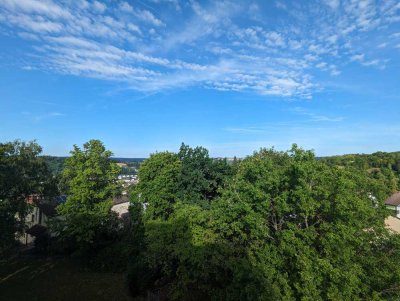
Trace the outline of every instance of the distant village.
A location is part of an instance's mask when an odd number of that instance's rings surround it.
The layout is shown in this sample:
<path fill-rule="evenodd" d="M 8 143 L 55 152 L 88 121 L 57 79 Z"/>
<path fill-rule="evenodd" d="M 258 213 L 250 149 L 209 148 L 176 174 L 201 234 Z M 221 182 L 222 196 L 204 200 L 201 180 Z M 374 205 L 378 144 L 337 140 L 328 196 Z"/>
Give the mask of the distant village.
<path fill-rule="evenodd" d="M 122 170 L 123 171 L 128 173 L 121 174 L 118 176 L 118 180 L 120 180 L 124 189 L 124 193 L 131 185 L 134 185 L 138 183 L 138 179 L 137 172 L 138 172 L 137 168 L 133 167 L 129 167 L 127 163 L 123 163 L 120 162 L 116 163 Z"/>

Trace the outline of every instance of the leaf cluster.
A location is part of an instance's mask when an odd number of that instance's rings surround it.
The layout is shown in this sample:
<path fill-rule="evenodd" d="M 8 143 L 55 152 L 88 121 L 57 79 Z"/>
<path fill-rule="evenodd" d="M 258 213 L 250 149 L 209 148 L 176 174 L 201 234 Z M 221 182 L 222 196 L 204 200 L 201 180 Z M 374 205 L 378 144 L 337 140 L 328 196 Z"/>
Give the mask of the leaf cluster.
<path fill-rule="evenodd" d="M 186 177 L 190 178 L 190 173 L 184 173 L 184 186 L 175 175 L 170 178 L 172 184 L 177 181 L 178 185 L 172 186 L 171 195 L 189 194 L 191 199 L 177 198 L 170 204 L 168 216 L 149 214 L 149 206 L 144 210 L 138 205 L 134 211 L 140 222 L 141 234 L 138 238 L 142 249 L 131 258 L 129 274 L 131 291 L 136 295 L 149 294 L 176 300 L 361 300 L 368 299 L 381 300 L 399 297 L 400 269 L 397 263 L 400 253 L 399 236 L 388 232 L 384 225 L 386 213 L 383 203 L 386 193 L 380 182 L 367 176 L 364 172 L 339 168 L 316 159 L 312 151 L 306 151 L 294 145 L 290 151 L 278 152 L 272 149 L 262 149 L 241 161 L 235 168 L 235 174 L 218 187 L 218 194 L 204 207 L 204 194 L 199 193 L 205 186 L 192 184 Z M 184 150 L 191 167 L 206 166 L 202 160 L 196 164 L 189 159 L 198 157 L 204 159 L 204 150 Z M 161 155 L 170 158 L 175 171 L 182 170 L 185 158 L 170 153 Z M 196 170 L 192 179 L 203 179 L 202 175 Z M 156 177 L 163 173 L 159 170 L 152 175 Z M 156 182 L 162 187 L 162 177 Z M 153 177 L 146 185 L 152 186 Z M 198 201 L 193 201 L 196 194 Z"/>
<path fill-rule="evenodd" d="M 44 196 L 51 196 L 54 192 L 55 184 L 45 161 L 39 156 L 43 149 L 35 142 L 24 142 L 17 140 L 12 142 L 0 143 L 0 253 L 14 243 L 15 233 L 17 232 L 21 233 L 25 227 L 25 217 L 31 208 L 26 202 L 26 197 L 30 195 L 36 194 Z"/>
<path fill-rule="evenodd" d="M 110 158 L 112 154 L 110 151 L 106 150 L 102 142 L 98 140 L 91 140 L 84 144 L 82 149 L 75 145 L 70 157 L 66 159 L 62 177 L 63 188 L 67 198 L 66 203 L 57 207 L 58 211 L 62 218 L 54 221 L 52 230 L 59 234 L 62 239 L 73 242 L 77 249 L 85 250 L 91 247 L 101 240 L 101 236 L 109 236 L 118 229 L 116 217 L 110 211 L 112 204 L 112 197 L 120 193 L 121 189 L 117 179 L 119 168 Z"/>

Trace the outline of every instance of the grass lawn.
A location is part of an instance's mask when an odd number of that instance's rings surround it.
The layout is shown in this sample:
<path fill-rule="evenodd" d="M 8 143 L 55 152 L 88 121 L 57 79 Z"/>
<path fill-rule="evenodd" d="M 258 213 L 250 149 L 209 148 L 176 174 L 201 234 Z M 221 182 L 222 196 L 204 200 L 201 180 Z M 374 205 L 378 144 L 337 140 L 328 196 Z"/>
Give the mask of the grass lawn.
<path fill-rule="evenodd" d="M 14 259 L 6 261 L 0 260 L 0 300 L 15 301 L 25 300 L 34 301 L 55 301 L 101 300 L 131 300 L 124 285 L 125 281 L 123 274 L 107 273 L 99 273 L 85 270 L 79 267 L 70 260 L 66 259 L 33 259 Z"/>

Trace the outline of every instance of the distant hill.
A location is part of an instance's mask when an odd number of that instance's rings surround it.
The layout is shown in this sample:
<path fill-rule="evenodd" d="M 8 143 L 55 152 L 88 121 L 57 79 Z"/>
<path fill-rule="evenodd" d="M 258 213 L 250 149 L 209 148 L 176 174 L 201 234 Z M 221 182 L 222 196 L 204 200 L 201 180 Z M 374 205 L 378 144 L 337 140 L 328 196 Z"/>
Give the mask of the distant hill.
<path fill-rule="evenodd" d="M 324 157 L 319 157 L 318 159 L 332 165 L 339 165 L 348 167 L 352 166 L 360 169 L 381 168 L 390 168 L 397 172 L 400 172 L 400 152 L 377 152 L 370 154 L 351 154 L 339 155 Z"/>
<path fill-rule="evenodd" d="M 64 164 L 66 157 L 48 156 L 41 156 L 44 158 L 48 165 L 53 175 L 55 175 L 60 174 L 63 169 Z"/>
<path fill-rule="evenodd" d="M 56 175 L 61 173 L 63 169 L 64 164 L 67 157 L 49 156 L 42 156 L 48 164 L 49 167 L 53 175 Z M 146 158 L 126 158 L 113 157 L 111 160 L 122 163 L 126 163 L 129 167 L 137 169 L 140 165 Z"/>
<path fill-rule="evenodd" d="M 116 157 L 112 157 L 111 160 L 113 160 L 117 162 L 126 163 L 137 162 L 141 163 L 143 161 L 147 159 L 145 158 L 124 158 Z"/>
<path fill-rule="evenodd" d="M 323 162 L 329 165 L 336 166 L 340 168 L 352 169 L 356 169 L 364 171 L 372 178 L 382 181 L 387 189 L 389 194 L 400 190 L 400 152 L 376 152 L 371 154 L 350 154 L 326 157 L 318 158 Z"/>

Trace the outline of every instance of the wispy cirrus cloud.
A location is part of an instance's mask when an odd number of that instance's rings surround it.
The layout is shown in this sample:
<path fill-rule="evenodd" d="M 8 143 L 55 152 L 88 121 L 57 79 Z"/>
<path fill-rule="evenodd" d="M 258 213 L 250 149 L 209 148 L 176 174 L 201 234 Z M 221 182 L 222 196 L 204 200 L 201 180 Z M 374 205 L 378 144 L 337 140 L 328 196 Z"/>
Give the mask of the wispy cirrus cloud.
<path fill-rule="evenodd" d="M 262 147 L 274 147 L 280 150 L 285 150 L 290 148 L 292 143 L 297 143 L 301 145 L 307 145 L 309 149 L 317 150 L 316 155 L 319 156 L 335 155 L 349 153 L 370 153 L 376 151 L 380 151 L 383 147 L 392 151 L 396 151 L 398 146 L 393 138 L 400 138 L 400 127 L 392 124 L 384 124 L 380 125 L 367 123 L 357 123 L 351 124 L 352 131 L 349 131 L 349 125 L 340 125 L 330 126 L 326 124 L 318 127 L 314 126 L 298 125 L 291 123 L 277 123 L 273 124 L 261 126 L 262 130 L 252 130 L 246 127 L 229 128 L 223 129 L 226 132 L 236 134 L 242 134 L 240 139 L 230 142 L 216 143 L 209 147 L 213 153 L 220 154 L 228 154 L 231 156 L 244 156 L 249 154 L 251 150 L 256 150 Z"/>
<path fill-rule="evenodd" d="M 306 109 L 301 107 L 295 107 L 291 109 L 291 111 L 299 115 L 305 116 L 309 118 L 308 120 L 310 121 L 323 122 L 339 122 L 344 120 L 344 117 L 338 116 L 340 117 L 335 117 L 323 115 Z"/>
<path fill-rule="evenodd" d="M 322 114 L 297 106 L 298 107 L 291 108 L 289 112 L 301 117 L 284 122 L 272 122 L 264 124 L 259 125 L 243 126 L 235 126 L 227 127 L 223 128 L 223 132 L 224 131 L 236 134 L 251 135 L 251 136 L 271 133 L 277 130 L 287 129 L 291 131 L 294 130 L 307 129 L 307 132 L 310 128 L 315 129 L 319 127 L 326 128 L 330 124 L 335 124 L 336 127 L 340 123 L 346 119 L 341 116 L 329 116 Z"/>
<path fill-rule="evenodd" d="M 156 0 L 136 2 L 118 1 L 112 3 L 108 2 L 84 0 L 75 1 L 67 0 L 5 0 L 0 3 L 0 24 L 8 34 L 17 36 L 31 44 L 28 55 L 34 55 L 37 59 L 29 64 L 30 68 L 54 72 L 121 82 L 128 88 L 146 92 L 152 92 L 195 86 L 223 91 L 247 92 L 267 96 L 276 96 L 288 98 L 311 98 L 314 93 L 324 88 L 314 74 L 324 72 L 329 76 L 340 76 L 342 67 L 348 64 L 359 64 L 366 68 L 384 69 L 389 60 L 381 55 L 379 49 L 397 46 L 396 34 L 391 27 L 400 21 L 400 6 L 396 0 L 377 1 L 335 0 L 301 2 L 277 2 L 270 8 L 276 10 L 276 16 L 262 18 L 268 9 L 255 3 L 248 9 L 246 2 L 236 1 L 223 1 L 206 3 L 194 1 L 183 3 L 173 0 Z M 378 33 L 386 33 L 376 40 L 376 47 L 369 47 L 370 36 Z M 307 11 L 310 15 L 305 16 L 303 11 Z"/>
<path fill-rule="evenodd" d="M 53 112 L 39 113 L 35 113 L 24 111 L 20 113 L 22 114 L 22 115 L 27 117 L 33 121 L 35 122 L 39 122 L 46 119 L 55 118 L 65 116 L 65 114 L 58 112 Z"/>

